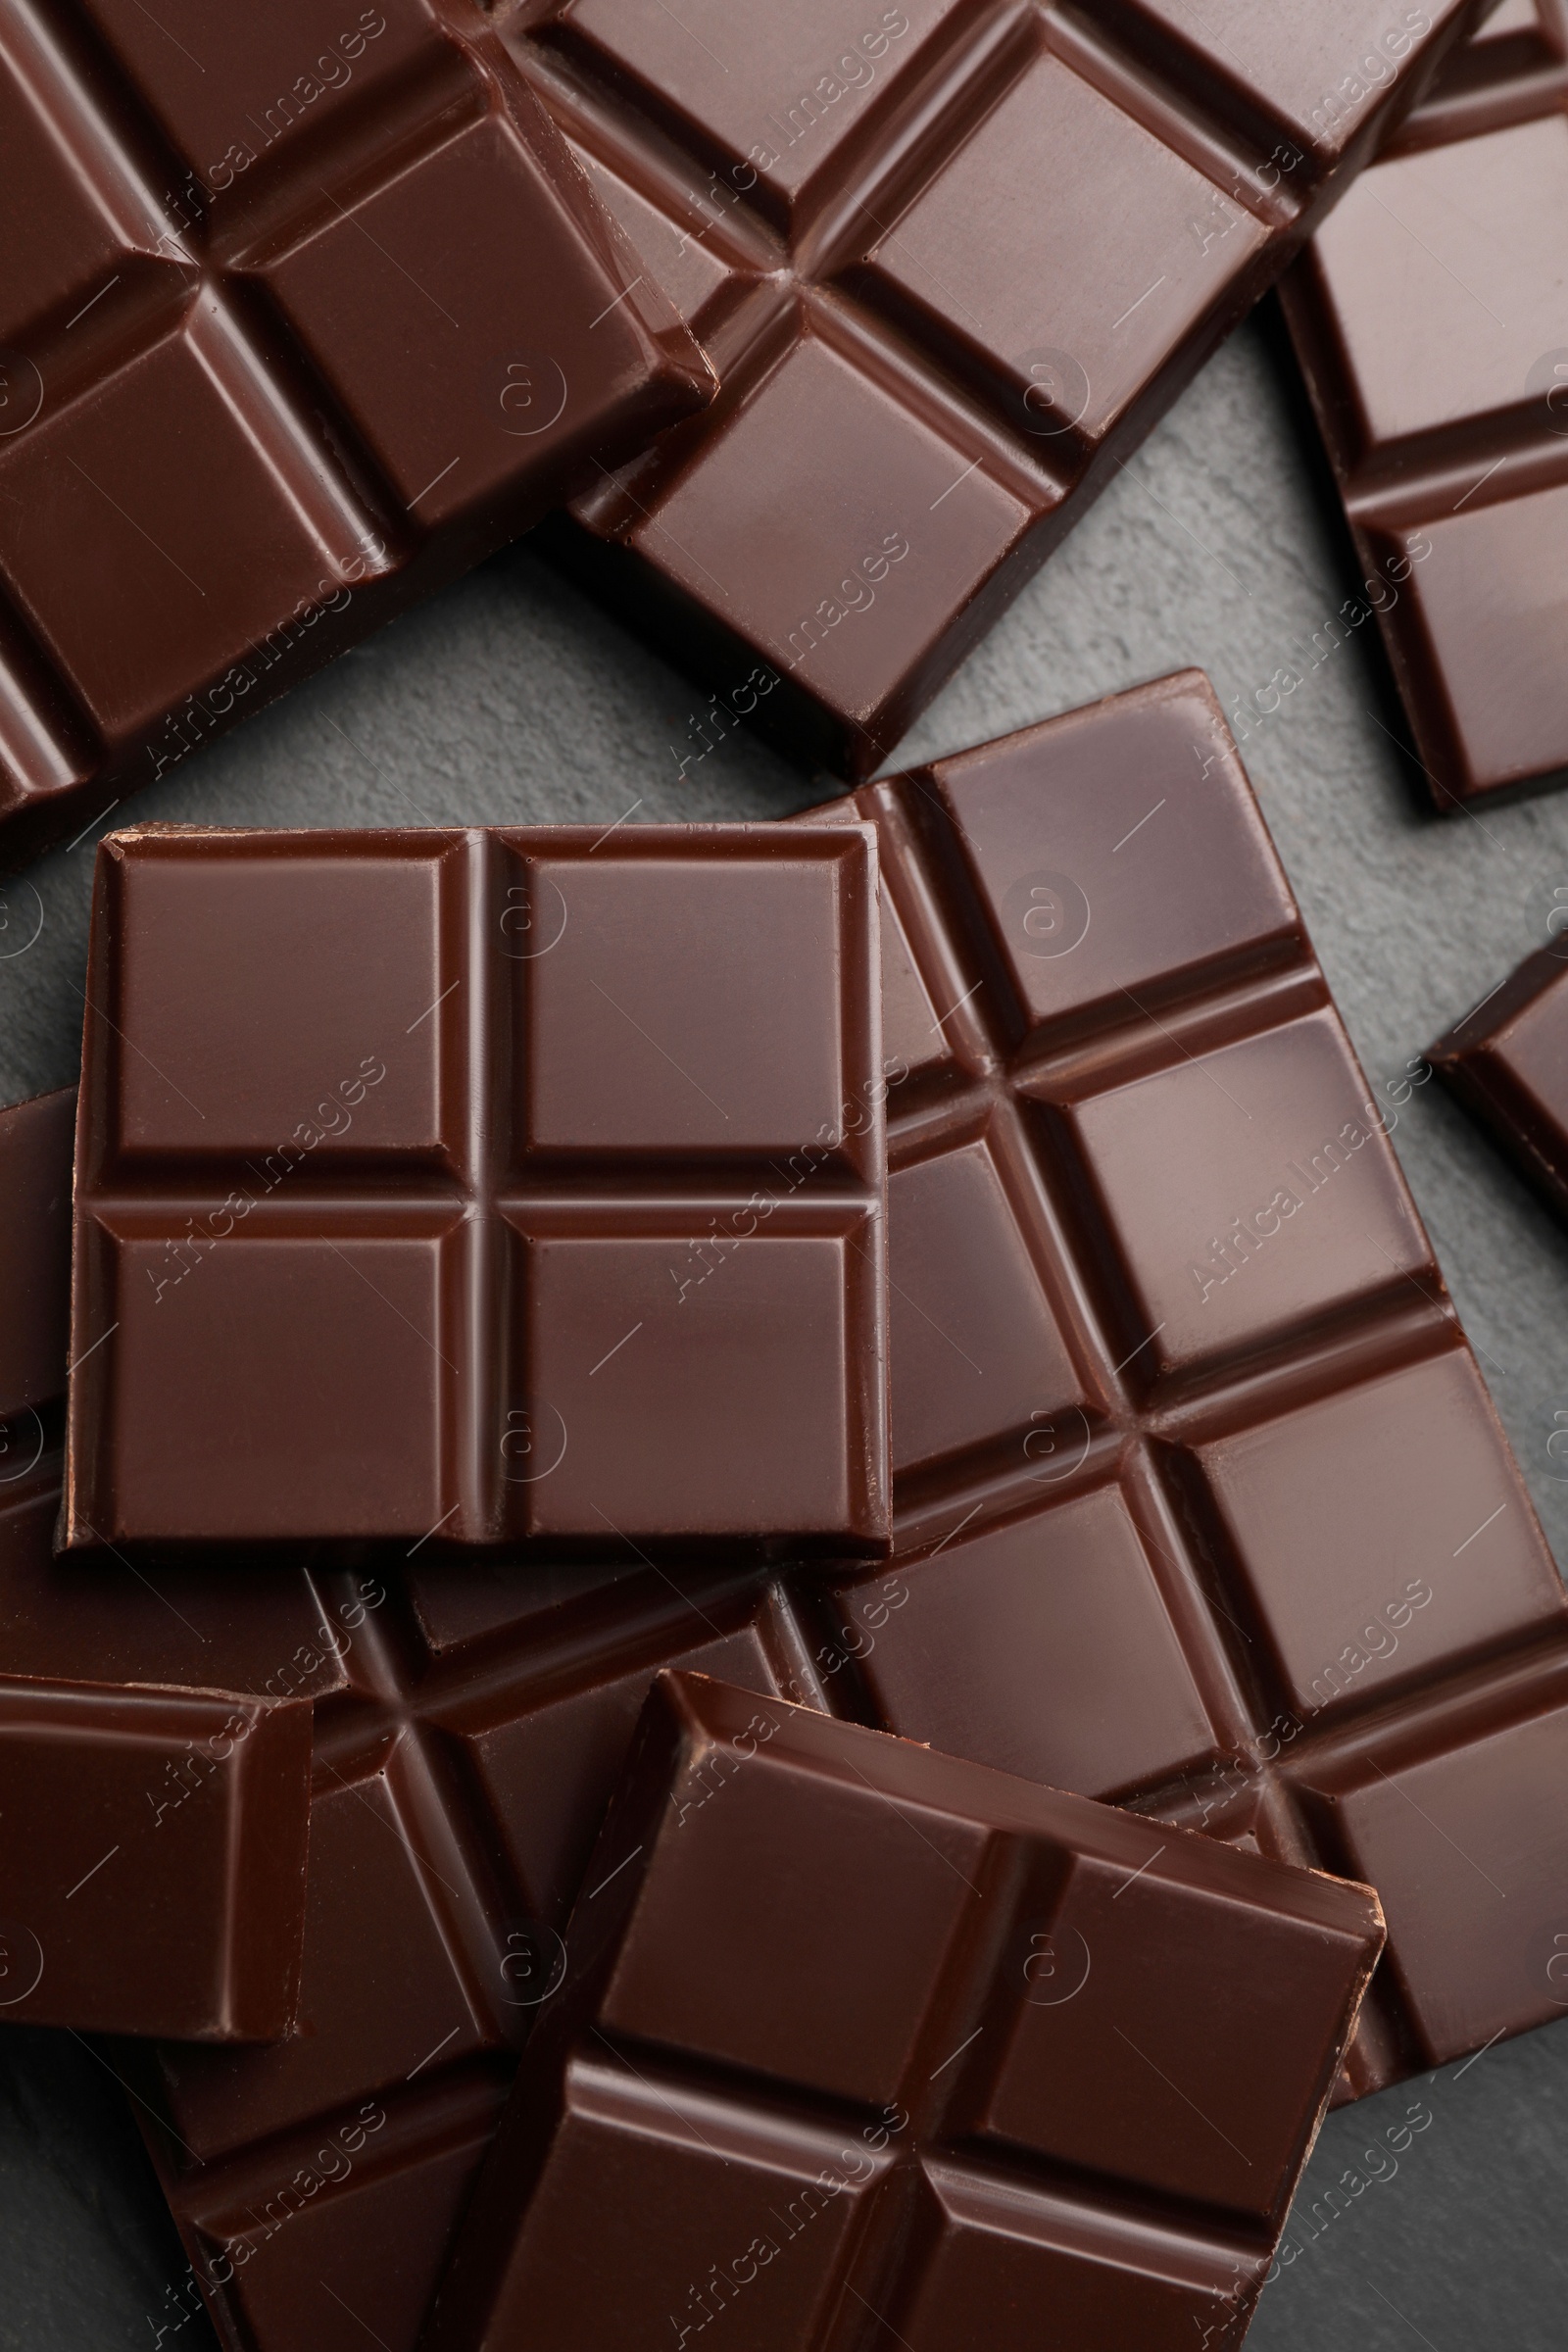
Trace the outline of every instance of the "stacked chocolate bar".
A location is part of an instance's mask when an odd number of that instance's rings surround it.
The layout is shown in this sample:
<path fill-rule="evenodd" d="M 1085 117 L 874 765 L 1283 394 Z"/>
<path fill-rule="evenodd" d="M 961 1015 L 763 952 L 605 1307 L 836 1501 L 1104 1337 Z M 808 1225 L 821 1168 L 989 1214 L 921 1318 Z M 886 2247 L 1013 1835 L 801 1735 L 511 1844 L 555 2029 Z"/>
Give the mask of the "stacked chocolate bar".
<path fill-rule="evenodd" d="M 1213 691 L 1192 670 L 835 798 L 789 823 L 341 830 L 125 824 L 98 847 L 79 1086 L 0 1111 L 0 2019 L 84 2033 L 128 2092 L 207 2310 L 229 2352 L 567 2352 L 719 2335 L 761 2352 L 1137 2352 L 1243 2339 L 1325 2109 L 1558 2016 L 1568 1921 L 1568 1601 Z M 742 715 L 859 781 L 1397 126 L 1292 281 L 1297 331 L 1332 306 L 1368 383 L 1433 386 L 1382 302 L 1363 347 L 1342 324 L 1380 250 L 1346 224 L 1421 155 L 1495 137 L 1499 89 L 1555 90 L 1513 5 L 1429 88 L 1483 6 L 1246 1 L 786 1 L 744 22 L 732 0 L 388 0 L 348 22 L 306 0 L 242 14 L 208 0 L 15 0 L 0 29 L 0 844 L 13 864 L 80 827 L 410 601 L 552 512 L 550 546 Z M 1567 1001 L 1550 950 L 1432 1055 L 1561 1200 L 1568 1185 Z M 1412 539 L 1437 468 L 1492 440 L 1411 416 L 1374 425 L 1342 469 L 1368 564 Z"/>

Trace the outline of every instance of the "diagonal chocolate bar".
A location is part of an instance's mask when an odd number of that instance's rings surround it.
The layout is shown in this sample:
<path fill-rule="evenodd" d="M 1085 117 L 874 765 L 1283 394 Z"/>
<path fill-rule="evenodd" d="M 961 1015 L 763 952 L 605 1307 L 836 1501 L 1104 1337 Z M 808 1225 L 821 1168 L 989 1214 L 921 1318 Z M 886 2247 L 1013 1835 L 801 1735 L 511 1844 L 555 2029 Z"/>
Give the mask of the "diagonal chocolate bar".
<path fill-rule="evenodd" d="M 439 2294 L 423 2352 L 596 2352 L 655 2338 L 683 2347 L 725 2319 L 755 2352 L 900 2343 L 912 2352 L 1085 2345 L 1163 2348 L 1242 2340 L 1383 1937 L 1372 1890 L 1291 1869 L 695 1675 L 661 1676 L 566 1934 L 564 1983 L 538 2030 Z M 606 2213 L 614 2214 L 614 2261 L 602 2258 Z"/>
<path fill-rule="evenodd" d="M 1428 1051 L 1430 1064 L 1454 1095 L 1502 1147 L 1521 1173 L 1559 1217 L 1568 1216 L 1568 958 L 1564 948 L 1552 944 L 1535 953 Z"/>
<path fill-rule="evenodd" d="M 237 9 L 224 0 L 15 0 L 0 23 L 0 236 L 8 262 L 0 308 L 0 857 L 15 863 L 59 839 L 533 522 L 543 511 L 710 398 L 713 380 L 688 335 L 589 189 L 482 12 L 463 0 L 387 0 L 366 9 L 300 0 Z"/>
<path fill-rule="evenodd" d="M 1364 582 L 1326 632 L 1332 637 L 1361 626 L 1375 608 L 1428 787 L 1441 808 L 1568 774 L 1568 697 L 1560 682 L 1561 611 L 1568 592 L 1568 313 L 1563 218 L 1568 196 L 1568 12 L 1561 0 L 1505 0 L 1335 216 L 1283 287 L 1286 314 L 1342 492 Z"/>
<path fill-rule="evenodd" d="M 1390 1937 L 1343 2086 L 1356 2094 L 1560 2014 L 1568 1890 L 1568 1602 L 1390 1147 L 1410 1076 L 1370 1087 L 1346 1037 L 1211 689 L 1190 672 L 865 790 L 807 821 L 873 820 L 881 838 L 886 1051 L 911 1072 L 889 1099 L 895 1568 L 838 1590 L 836 1639 L 816 1655 L 838 1708 L 942 1749 L 1367 1881 L 1379 1888 Z"/>
<path fill-rule="evenodd" d="M 291 2028 L 298 1994 L 305 1906 L 313 1726 L 303 1692 L 262 1685 L 294 1615 L 285 1599 L 265 1604 L 272 1632 L 246 1666 L 235 1644 L 200 1628 L 167 1592 L 155 1593 L 118 1560 L 84 1577 L 52 1572 L 48 1544 L 59 1495 L 61 1394 L 65 1385 L 74 1094 L 69 1091 L 0 1110 L 0 2021 L 217 2040 L 276 2038 Z"/>
<path fill-rule="evenodd" d="M 575 503 L 576 529 L 550 529 L 563 562 L 715 692 L 716 728 L 749 714 L 849 778 L 867 776 L 1302 242 L 1483 9 L 1469 0 L 1105 0 L 1094 9 L 1022 0 L 783 0 L 738 15 L 732 0 L 543 0 L 514 11 L 503 28 L 595 182 L 706 345 L 723 384 L 710 420 L 680 427 Z"/>
<path fill-rule="evenodd" d="M 391 1537 L 624 1558 L 631 1548 L 862 1557 L 888 1548 L 883 1115 L 874 835 L 760 825 L 449 833 L 130 831 L 99 851 L 79 1142 L 67 1543 Z"/>

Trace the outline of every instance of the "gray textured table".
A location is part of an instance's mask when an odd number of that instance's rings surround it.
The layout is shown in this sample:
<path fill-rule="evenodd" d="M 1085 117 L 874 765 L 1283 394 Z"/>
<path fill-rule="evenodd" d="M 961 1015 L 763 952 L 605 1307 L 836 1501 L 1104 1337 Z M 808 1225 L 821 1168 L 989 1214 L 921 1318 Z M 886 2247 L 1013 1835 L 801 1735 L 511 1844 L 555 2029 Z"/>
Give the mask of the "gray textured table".
<path fill-rule="evenodd" d="M 1181 665 L 1205 666 L 1230 709 L 1250 710 L 1245 755 L 1329 976 L 1373 1083 L 1394 1075 L 1544 939 L 1555 888 L 1568 885 L 1568 795 L 1439 822 L 1424 812 L 1388 730 L 1397 725 L 1373 651 L 1355 639 L 1324 657 L 1312 642 L 1354 584 L 1268 315 L 1237 335 L 901 750 L 900 761 L 961 747 Z M 630 641 L 523 549 L 501 558 L 141 797 L 124 816 L 265 825 L 614 820 L 640 798 L 639 819 L 777 817 L 823 796 L 823 788 L 746 736 L 734 734 L 677 779 L 704 698 Z M 1564 2022 L 1331 2118 L 1297 2203 L 1282 2268 L 1248 2339 L 1257 2352 L 1562 2350 L 1568 2328 L 1568 2013 Z M 181 2314 L 184 2266 L 115 2087 L 87 2046 L 63 2035 L 0 2031 L 0 2351 L 97 2352 L 150 2344 Z M 1568 1395 L 1568 1243 L 1434 1086 L 1414 1093 L 1394 1139 L 1560 1561 L 1568 1556 L 1568 1474 L 1545 1450 Z M 99 829 L 38 866 L 11 891 L 13 942 L 43 926 L 28 952 L 0 961 L 0 1102 L 74 1078 L 94 839 Z M 184 2352 L 211 2342 L 193 2319 L 162 2339 Z"/>

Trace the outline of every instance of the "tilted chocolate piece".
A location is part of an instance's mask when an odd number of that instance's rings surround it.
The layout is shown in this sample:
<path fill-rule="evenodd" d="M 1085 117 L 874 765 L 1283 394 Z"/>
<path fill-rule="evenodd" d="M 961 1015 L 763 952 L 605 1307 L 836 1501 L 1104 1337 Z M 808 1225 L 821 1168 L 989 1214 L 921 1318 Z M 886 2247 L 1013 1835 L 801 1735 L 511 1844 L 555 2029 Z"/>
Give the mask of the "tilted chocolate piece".
<path fill-rule="evenodd" d="M 480 10 L 463 0 L 385 0 L 368 9 L 294 0 L 236 10 L 225 0 L 21 0 L 0 24 L 0 243 L 9 258 L 0 305 L 0 858 L 13 863 L 36 853 L 527 526 L 546 509 L 711 396 L 712 377 L 665 301 L 601 208 Z"/>
<path fill-rule="evenodd" d="M 450 833 L 131 831 L 99 851 L 79 1152 L 67 1543 L 382 1537 L 531 1544 L 617 1558 L 642 1545 L 865 1556 L 888 1548 L 883 1114 L 874 835 L 837 839 L 760 825 Z"/>
<path fill-rule="evenodd" d="M 1345 500 L 1364 587 L 1317 635 L 1329 647 L 1376 611 L 1428 785 L 1440 808 L 1568 774 L 1568 694 L 1561 671 L 1561 615 L 1568 589 L 1568 10 L 1561 0 L 1505 0 L 1395 141 L 1396 153 L 1369 171 L 1283 287 L 1286 313 Z"/>
<path fill-rule="evenodd" d="M 881 841 L 886 1052 L 912 1071 L 889 1101 L 895 1568 L 840 1590 L 837 1641 L 816 1659 L 841 1710 L 940 1748 L 1371 1882 L 1384 1901 L 1390 1939 L 1343 2086 L 1356 2094 L 1561 2014 L 1568 1917 L 1568 1602 L 1389 1144 L 1410 1077 L 1369 1087 L 1346 1036 L 1210 688 L 1190 672 L 865 790 L 809 819 L 872 818 Z"/>
<path fill-rule="evenodd" d="M 1559 1216 L 1568 1216 L 1568 943 L 1539 950 L 1428 1051 L 1428 1060 L 1459 1101 L 1493 1135 L 1522 1173 Z"/>
<path fill-rule="evenodd" d="M 911 2352 L 1031 2352 L 1044 2342 L 1141 2352 L 1242 2339 L 1383 1936 L 1372 1891 L 1277 1865 L 696 1675 L 661 1676 L 565 1937 L 564 1984 L 537 2031 L 435 2307 L 425 2352 L 593 2352 L 657 2339 L 684 2346 L 725 2316 L 752 2352 L 906 2344 Z M 614 2215 L 614 2255 L 604 2259 L 606 2214 Z"/>
<path fill-rule="evenodd" d="M 48 1550 L 59 1499 L 61 1396 L 65 1386 L 74 1093 L 69 1090 L 0 1111 L 0 2021 L 206 2039 L 271 2039 L 289 2031 L 297 1999 L 304 1926 L 312 1729 L 300 1683 L 262 1681 L 298 1644 L 300 1609 L 286 1579 L 262 1613 L 270 1630 L 249 1649 L 224 1636 L 197 1594 L 152 1590 L 120 1561 L 55 1571 Z"/>
<path fill-rule="evenodd" d="M 738 15 L 732 0 L 550 0 L 513 13 L 504 37 L 539 86 L 595 182 L 708 348 L 724 387 L 709 422 L 679 428 L 575 505 L 580 531 L 552 531 L 565 563 L 717 694 L 692 732 L 697 745 L 750 713 L 843 775 L 867 776 L 1304 239 L 1480 11 L 1474 0 L 1106 0 L 1093 9 L 1015 0 L 777 0 Z"/>

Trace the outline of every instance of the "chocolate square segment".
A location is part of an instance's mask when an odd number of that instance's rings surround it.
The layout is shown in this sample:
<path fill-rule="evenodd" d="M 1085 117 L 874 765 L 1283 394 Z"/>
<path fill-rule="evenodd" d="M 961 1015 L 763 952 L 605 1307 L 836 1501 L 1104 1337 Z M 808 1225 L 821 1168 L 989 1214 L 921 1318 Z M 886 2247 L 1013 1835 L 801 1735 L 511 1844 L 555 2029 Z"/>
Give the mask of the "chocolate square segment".
<path fill-rule="evenodd" d="M 538 2342 L 598 2348 L 623 2340 L 627 2277 L 640 2278 L 680 2325 L 735 2298 L 749 2345 L 827 2349 L 845 2304 L 863 2302 L 902 2342 L 1029 2342 L 1013 2298 L 1052 2291 L 1095 2323 L 1095 2342 L 1172 2342 L 1250 2311 L 1383 1936 L 1376 1896 L 693 1674 L 661 1675 L 566 1936 L 565 1979 L 532 2042 L 431 2320 L 430 2352 L 510 2344 L 525 2313 Z M 616 2263 L 588 2263 L 585 2230 L 612 2197 L 623 2220 Z M 968 2296 L 961 2334 L 937 2335 L 960 2278 Z M 664 2154 L 657 2173 L 636 2143 L 654 2131 Z"/>
<path fill-rule="evenodd" d="M 863 1554 L 887 1547 L 883 1104 L 874 838 L 760 826 L 461 835 L 126 833 L 104 848 L 90 987 L 94 1027 L 79 1136 L 81 1284 L 71 1541 L 401 1537 L 467 1543 L 537 1538 L 603 1552 L 690 1540 Z"/>

